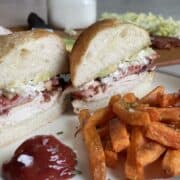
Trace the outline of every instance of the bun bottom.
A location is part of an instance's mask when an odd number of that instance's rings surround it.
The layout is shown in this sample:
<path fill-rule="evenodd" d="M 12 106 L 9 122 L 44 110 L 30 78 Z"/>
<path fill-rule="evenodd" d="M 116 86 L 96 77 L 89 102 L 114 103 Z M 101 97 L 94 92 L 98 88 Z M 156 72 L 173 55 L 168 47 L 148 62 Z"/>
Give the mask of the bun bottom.
<path fill-rule="evenodd" d="M 131 92 L 135 93 L 136 96 L 140 98 L 142 97 L 150 91 L 152 81 L 154 76 L 154 72 L 146 72 L 144 73 L 143 74 L 143 78 L 140 82 L 130 89 L 126 89 L 126 88 L 124 85 L 123 87 L 119 86 L 117 90 L 117 86 L 115 87 L 116 89 L 114 92 L 113 86 L 111 93 L 104 94 L 103 93 L 103 97 L 104 98 L 92 101 L 91 101 L 75 100 L 72 103 L 73 108 L 75 113 L 77 113 L 81 110 L 83 109 L 87 109 L 91 112 L 93 112 L 99 108 L 106 107 L 111 97 L 112 96 L 118 93 L 123 94 L 128 93 L 126 92 Z M 128 85 L 129 86 L 131 82 L 129 82 Z M 108 95 L 110 94 L 110 96 Z"/>
<path fill-rule="evenodd" d="M 47 124 L 48 123 L 52 122 L 58 118 L 62 113 L 64 109 L 61 103 L 56 101 L 48 110 L 35 114 L 32 117 L 25 120 L 21 123 L 18 123 L 18 124 L 14 126 L 10 126 L 5 128 L 2 128 L 0 132 L 0 147 L 7 145 L 8 145 L 18 139 L 29 134 L 33 131 Z"/>

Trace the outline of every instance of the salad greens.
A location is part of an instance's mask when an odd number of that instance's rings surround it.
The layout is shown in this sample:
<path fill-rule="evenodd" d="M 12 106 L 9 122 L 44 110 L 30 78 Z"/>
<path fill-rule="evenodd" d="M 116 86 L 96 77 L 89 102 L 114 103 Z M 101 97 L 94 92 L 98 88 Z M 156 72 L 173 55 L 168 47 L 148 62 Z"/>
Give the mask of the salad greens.
<path fill-rule="evenodd" d="M 123 22 L 127 22 L 135 24 L 147 30 L 150 34 L 155 35 L 162 36 L 166 36 L 180 38 L 180 21 L 177 21 L 170 17 L 166 19 L 160 15 L 156 15 L 151 13 L 146 14 L 144 13 L 139 13 L 139 14 L 131 12 L 129 12 L 124 14 L 110 13 L 104 13 L 101 15 L 101 19 L 104 19 L 115 18 Z"/>

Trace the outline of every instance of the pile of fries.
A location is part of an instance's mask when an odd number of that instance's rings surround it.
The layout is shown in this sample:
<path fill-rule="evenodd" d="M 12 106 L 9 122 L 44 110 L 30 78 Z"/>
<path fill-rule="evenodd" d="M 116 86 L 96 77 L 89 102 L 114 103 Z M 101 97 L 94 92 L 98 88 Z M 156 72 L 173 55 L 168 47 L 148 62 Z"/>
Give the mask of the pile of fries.
<path fill-rule="evenodd" d="M 144 171 L 145 167 L 161 158 L 162 164 L 161 162 L 162 169 L 166 172 L 168 176 L 176 176 L 180 175 L 180 93 L 165 94 L 164 87 L 158 86 L 143 98 L 139 99 L 132 93 L 125 94 L 124 96 L 116 95 L 111 98 L 108 107 L 103 108 L 98 110 L 91 115 L 88 110 L 82 110 L 79 114 L 79 119 L 84 140 L 88 154 L 91 174 L 93 180 L 105 180 L 106 176 L 106 166 L 115 169 L 119 162 L 119 155 L 123 154 L 126 158 L 124 168 L 125 179 L 144 180 Z"/>

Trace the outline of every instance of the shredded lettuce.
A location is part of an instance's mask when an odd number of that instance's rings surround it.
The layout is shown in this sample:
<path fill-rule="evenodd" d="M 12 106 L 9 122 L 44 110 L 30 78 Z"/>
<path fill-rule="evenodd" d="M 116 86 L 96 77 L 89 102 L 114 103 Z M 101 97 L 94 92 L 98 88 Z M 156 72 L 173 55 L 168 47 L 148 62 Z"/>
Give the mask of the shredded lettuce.
<path fill-rule="evenodd" d="M 121 21 L 122 22 L 127 22 L 135 24 L 147 30 L 150 34 L 155 35 L 162 36 L 166 36 L 180 38 L 180 21 L 177 21 L 170 17 L 166 19 L 160 15 L 156 15 L 152 13 L 151 12 L 147 14 L 143 13 L 139 13 L 139 14 L 131 12 L 129 12 L 124 14 L 110 13 L 104 13 L 101 15 L 101 19 L 104 19 L 115 18 Z"/>
<path fill-rule="evenodd" d="M 37 83 L 45 81 L 49 80 L 51 76 L 52 76 L 50 72 L 42 72 L 44 73 L 40 73 L 37 75 L 36 76 L 33 81 L 34 84 L 39 84 Z"/>
<path fill-rule="evenodd" d="M 75 40 L 71 38 L 64 38 L 64 41 L 67 51 L 71 51 L 73 46 L 75 42 Z"/>
<path fill-rule="evenodd" d="M 146 57 L 150 57 L 151 55 L 155 54 L 155 51 L 153 49 L 149 48 L 144 48 L 146 49 L 143 49 L 139 52 L 133 56 L 129 58 L 124 60 L 124 62 L 122 62 L 119 64 L 110 65 L 106 68 L 100 71 L 96 76 L 96 77 L 101 78 L 102 78 L 110 74 L 115 72 L 115 70 L 116 72 L 119 66 L 122 69 L 127 69 L 127 67 L 134 63 L 137 65 L 137 64 L 141 64 L 139 65 L 143 64 L 141 63 L 146 64 L 147 60 Z"/>

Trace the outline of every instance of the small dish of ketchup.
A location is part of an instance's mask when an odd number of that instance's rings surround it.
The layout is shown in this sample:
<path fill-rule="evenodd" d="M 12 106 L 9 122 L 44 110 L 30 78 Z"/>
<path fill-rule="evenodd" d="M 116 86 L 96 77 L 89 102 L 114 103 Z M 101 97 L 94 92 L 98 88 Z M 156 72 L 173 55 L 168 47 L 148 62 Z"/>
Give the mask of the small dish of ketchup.
<path fill-rule="evenodd" d="M 29 139 L 22 143 L 15 152 L 12 158 L 9 162 L 4 163 L 2 169 L 3 178 L 6 180 L 63 180 L 71 178 L 75 175 L 75 168 L 77 164 L 76 155 L 70 148 L 62 143 L 57 139 L 53 136 L 49 135 L 40 135 Z"/>

